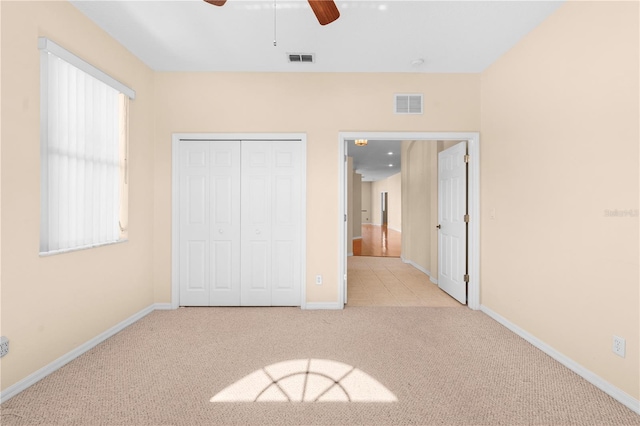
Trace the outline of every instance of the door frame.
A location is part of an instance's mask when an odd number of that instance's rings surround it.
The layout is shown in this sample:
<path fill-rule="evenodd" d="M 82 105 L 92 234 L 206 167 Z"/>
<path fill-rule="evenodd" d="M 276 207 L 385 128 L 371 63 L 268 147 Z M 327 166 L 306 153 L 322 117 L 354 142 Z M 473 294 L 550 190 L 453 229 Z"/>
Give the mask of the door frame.
<path fill-rule="evenodd" d="M 306 211 L 307 147 L 307 133 L 172 133 L 172 196 L 171 203 L 172 207 L 171 232 L 172 239 L 171 246 L 171 309 L 176 309 L 180 306 L 179 293 L 179 219 L 180 215 L 179 208 L 179 177 L 178 172 L 179 164 L 178 145 L 181 140 L 210 141 L 220 140 L 241 142 L 242 141 L 298 141 L 302 144 L 301 173 L 303 192 L 301 202 L 301 249 L 301 257 L 302 261 L 301 268 L 300 308 L 305 309 L 306 303 L 306 240 L 307 234 Z"/>
<path fill-rule="evenodd" d="M 468 152 L 470 159 L 468 166 L 468 211 L 470 218 L 468 229 L 468 272 L 470 276 L 468 288 L 467 306 L 471 309 L 480 310 L 480 175 L 480 143 L 479 132 L 364 132 L 340 132 L 338 136 L 339 186 L 338 232 L 340 237 L 338 243 L 338 304 L 340 308 L 344 307 L 346 299 L 347 260 L 345 243 L 346 239 L 346 207 L 345 198 L 347 181 L 344 169 L 344 164 L 347 153 L 346 141 L 356 139 L 380 140 L 451 141 L 466 140 L 468 144 Z"/>

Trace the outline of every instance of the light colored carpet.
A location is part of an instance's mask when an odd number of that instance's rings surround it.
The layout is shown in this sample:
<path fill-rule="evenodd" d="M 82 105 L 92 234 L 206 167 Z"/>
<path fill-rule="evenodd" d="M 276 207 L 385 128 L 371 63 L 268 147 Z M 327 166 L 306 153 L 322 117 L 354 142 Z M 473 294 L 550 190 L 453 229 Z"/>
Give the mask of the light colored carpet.
<path fill-rule="evenodd" d="M 173 311 L 155 311 L 5 403 L 1 407 L 1 425 L 177 425 L 254 424 L 285 425 L 297 424 L 524 425 L 640 425 L 640 417 L 483 314 L 466 308 L 386 307 L 356 307 L 338 311 L 303 311 L 297 308 L 183 308 Z M 332 360 L 354 368 L 370 377 L 395 396 L 396 402 L 210 402 L 211 398 L 248 375 L 276 363 L 298 359 Z M 364 382 L 344 386 L 365 394 L 372 389 Z"/>

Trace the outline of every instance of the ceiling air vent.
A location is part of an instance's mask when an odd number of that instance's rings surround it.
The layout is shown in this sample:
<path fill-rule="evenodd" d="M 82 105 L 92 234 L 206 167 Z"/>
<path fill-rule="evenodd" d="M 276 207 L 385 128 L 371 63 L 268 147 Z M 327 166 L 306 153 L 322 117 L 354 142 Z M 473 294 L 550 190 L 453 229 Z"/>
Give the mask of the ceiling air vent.
<path fill-rule="evenodd" d="M 423 94 L 395 94 L 395 114 L 423 114 Z"/>
<path fill-rule="evenodd" d="M 288 62 L 300 62 L 311 63 L 315 62 L 314 54 L 308 53 L 289 53 L 287 54 L 288 58 Z"/>

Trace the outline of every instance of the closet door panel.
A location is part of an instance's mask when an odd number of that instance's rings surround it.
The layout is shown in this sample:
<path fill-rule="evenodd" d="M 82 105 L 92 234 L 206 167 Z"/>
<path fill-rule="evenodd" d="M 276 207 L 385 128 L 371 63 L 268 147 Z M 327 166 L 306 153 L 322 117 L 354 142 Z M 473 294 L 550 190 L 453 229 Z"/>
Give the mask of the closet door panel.
<path fill-rule="evenodd" d="M 180 301 L 182 305 L 191 306 L 207 306 L 209 302 L 209 267 L 208 263 L 210 243 L 210 189 L 210 148 L 207 142 L 185 142 L 180 145 L 179 154 L 180 171 L 179 182 L 180 187 L 179 254 L 179 275 Z"/>
<path fill-rule="evenodd" d="M 240 230 L 241 226 L 240 215 L 240 174 L 241 152 L 239 143 L 235 141 L 215 141 L 209 142 L 211 146 L 212 165 L 211 170 L 211 231 L 211 255 L 210 306 L 240 306 L 240 291 L 241 245 Z"/>
<path fill-rule="evenodd" d="M 273 263 L 272 280 L 272 306 L 300 306 L 301 268 L 301 222 L 300 218 L 301 212 L 301 143 L 292 141 L 272 142 L 272 153 L 273 165 L 271 182 L 273 187 L 272 228 Z"/>
<path fill-rule="evenodd" d="M 242 205 L 241 214 L 242 221 L 241 230 L 241 305 L 246 306 L 271 306 L 272 252 L 272 231 L 271 222 L 272 218 L 271 151 L 271 143 L 266 141 L 242 141 L 241 192 Z"/>

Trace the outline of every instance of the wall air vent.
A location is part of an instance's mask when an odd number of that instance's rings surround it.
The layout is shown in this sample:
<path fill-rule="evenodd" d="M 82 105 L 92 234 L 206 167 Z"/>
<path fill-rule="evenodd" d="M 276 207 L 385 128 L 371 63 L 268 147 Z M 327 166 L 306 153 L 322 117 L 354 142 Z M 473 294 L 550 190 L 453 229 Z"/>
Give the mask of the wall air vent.
<path fill-rule="evenodd" d="M 395 94 L 395 101 L 394 105 L 396 114 L 423 114 L 423 94 Z"/>
<path fill-rule="evenodd" d="M 300 62 L 311 63 L 315 62 L 315 59 L 314 54 L 310 53 L 287 53 L 289 63 L 290 62 L 294 62 L 298 63 Z"/>

